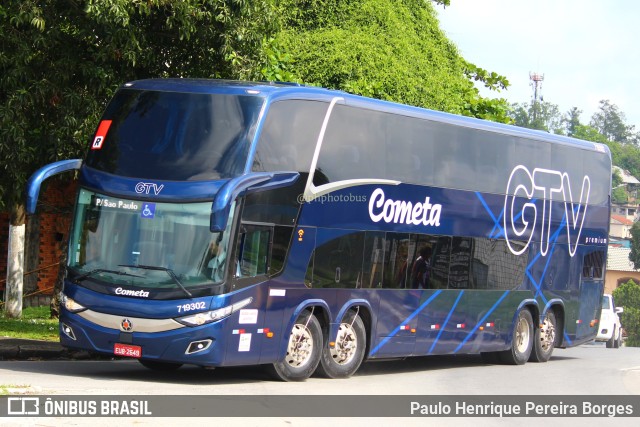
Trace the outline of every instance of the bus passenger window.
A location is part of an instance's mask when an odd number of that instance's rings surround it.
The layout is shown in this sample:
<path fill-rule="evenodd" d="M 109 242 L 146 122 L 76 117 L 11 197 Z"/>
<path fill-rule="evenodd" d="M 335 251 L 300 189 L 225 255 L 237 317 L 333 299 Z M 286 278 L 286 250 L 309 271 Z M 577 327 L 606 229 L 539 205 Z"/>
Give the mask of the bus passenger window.
<path fill-rule="evenodd" d="M 583 259 L 583 277 L 593 279 L 601 279 L 603 275 L 603 271 L 604 257 L 603 251 L 595 251 L 585 255 Z"/>
<path fill-rule="evenodd" d="M 261 226 L 246 225 L 239 239 L 239 246 L 238 267 L 236 272 L 236 276 L 241 277 L 253 277 L 267 274 L 269 263 L 269 249 L 271 245 L 271 227 Z"/>

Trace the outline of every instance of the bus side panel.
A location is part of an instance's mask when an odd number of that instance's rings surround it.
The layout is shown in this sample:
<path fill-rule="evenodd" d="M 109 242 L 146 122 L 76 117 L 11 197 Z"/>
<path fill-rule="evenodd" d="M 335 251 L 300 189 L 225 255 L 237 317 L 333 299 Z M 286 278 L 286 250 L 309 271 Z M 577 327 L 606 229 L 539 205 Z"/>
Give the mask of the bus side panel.
<path fill-rule="evenodd" d="M 475 292 L 473 296 L 469 298 L 468 308 L 470 323 L 468 327 L 469 335 L 464 344 L 458 348 L 459 353 L 474 353 L 499 351 L 508 349 L 511 343 L 515 317 L 519 307 L 527 300 L 532 300 L 533 294 L 529 291 L 496 290 Z M 535 312 L 531 315 L 535 317 Z"/>
<path fill-rule="evenodd" d="M 420 313 L 417 343 L 415 354 L 420 355 L 453 353 L 464 331 L 467 322 L 465 290 L 442 290 L 440 291 L 423 291 L 422 305 L 428 304 Z"/>
<path fill-rule="evenodd" d="M 282 359 L 285 354 L 292 326 L 302 310 L 310 309 L 322 324 L 334 314 L 330 307 L 335 307 L 337 290 L 333 289 L 323 290 L 313 290 L 302 286 L 298 288 L 279 287 L 276 282 L 269 285 L 269 295 L 266 306 L 266 320 L 263 326 L 275 334 L 273 338 L 263 341 L 262 353 L 260 359 L 260 364 L 273 363 Z"/>
<path fill-rule="evenodd" d="M 417 311 L 419 306 L 421 290 L 405 290 L 381 289 L 370 293 L 378 292 L 379 298 L 379 312 L 374 334 L 372 335 L 370 358 L 385 357 L 401 357 L 413 354 L 416 340 L 416 331 L 418 322 Z"/>

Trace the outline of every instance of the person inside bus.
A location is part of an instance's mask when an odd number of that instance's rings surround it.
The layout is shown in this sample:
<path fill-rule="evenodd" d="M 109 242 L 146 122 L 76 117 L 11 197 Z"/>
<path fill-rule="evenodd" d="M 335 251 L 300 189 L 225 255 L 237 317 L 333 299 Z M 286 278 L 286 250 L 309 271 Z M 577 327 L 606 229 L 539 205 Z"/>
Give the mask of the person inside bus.
<path fill-rule="evenodd" d="M 431 270 L 431 259 L 432 249 L 427 246 L 424 247 L 419 250 L 419 256 L 414 263 L 412 270 L 411 281 L 412 279 L 412 289 L 428 289 Z"/>
<path fill-rule="evenodd" d="M 227 256 L 225 245 L 222 238 L 224 233 L 219 233 L 219 235 L 215 242 L 212 242 L 210 252 L 214 256 L 208 261 L 207 267 L 211 273 L 210 278 L 215 282 L 222 282 L 224 275 L 224 269 Z"/>
<path fill-rule="evenodd" d="M 407 275 L 408 271 L 408 249 L 407 244 L 403 242 L 400 244 L 398 252 L 399 253 L 399 257 L 398 261 L 400 266 L 396 275 L 396 281 L 397 287 L 402 289 L 407 287 L 407 283 L 408 279 Z"/>

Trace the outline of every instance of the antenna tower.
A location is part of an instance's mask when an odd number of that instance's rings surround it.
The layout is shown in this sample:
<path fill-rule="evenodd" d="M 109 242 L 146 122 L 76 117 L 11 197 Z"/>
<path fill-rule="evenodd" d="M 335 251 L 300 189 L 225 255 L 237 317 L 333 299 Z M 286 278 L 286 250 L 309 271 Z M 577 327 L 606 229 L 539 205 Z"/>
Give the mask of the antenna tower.
<path fill-rule="evenodd" d="M 533 101 L 532 99 L 533 121 L 535 122 L 537 118 L 538 107 L 538 103 L 543 100 L 541 92 L 542 87 L 542 83 L 544 80 L 544 74 L 534 73 L 530 72 L 530 85 L 533 89 Z"/>
<path fill-rule="evenodd" d="M 531 81 L 530 85 L 533 89 L 534 93 L 533 100 L 534 103 L 542 101 L 542 96 L 541 91 L 542 87 L 542 83 L 544 80 L 544 74 L 534 73 L 530 73 L 530 81 Z"/>

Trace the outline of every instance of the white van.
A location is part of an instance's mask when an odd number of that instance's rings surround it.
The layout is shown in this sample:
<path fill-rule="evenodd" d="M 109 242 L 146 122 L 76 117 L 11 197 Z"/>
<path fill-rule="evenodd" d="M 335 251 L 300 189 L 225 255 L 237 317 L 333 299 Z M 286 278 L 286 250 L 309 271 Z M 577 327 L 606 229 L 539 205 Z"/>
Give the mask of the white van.
<path fill-rule="evenodd" d="M 619 348 L 621 344 L 622 340 L 621 323 L 618 314 L 623 312 L 623 307 L 616 307 L 612 295 L 604 293 L 602 301 L 602 307 L 597 337 L 596 336 L 596 341 L 606 341 L 606 348 Z"/>

